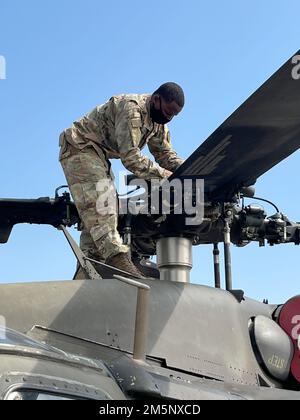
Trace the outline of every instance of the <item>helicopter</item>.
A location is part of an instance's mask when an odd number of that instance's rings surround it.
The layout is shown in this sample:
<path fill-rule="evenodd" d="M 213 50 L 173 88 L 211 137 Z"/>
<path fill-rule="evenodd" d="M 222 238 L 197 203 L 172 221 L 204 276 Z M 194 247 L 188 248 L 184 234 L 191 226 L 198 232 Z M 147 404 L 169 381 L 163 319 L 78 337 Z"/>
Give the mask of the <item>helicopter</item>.
<path fill-rule="evenodd" d="M 145 279 L 136 279 L 126 273 L 85 256 L 67 228 L 81 225 L 80 218 L 68 192 L 60 193 L 61 187 L 56 190 L 55 196 L 29 200 L 0 199 L 0 244 L 7 243 L 14 225 L 23 223 L 51 225 L 63 233 L 78 262 L 78 267 L 84 271 L 86 280 L 0 285 L 0 302 L 2 325 L 0 332 L 0 398 L 15 400 L 61 399 L 114 400 L 281 400 L 300 399 L 300 295 L 280 304 L 256 301 L 245 296 L 244 291 L 233 288 L 231 252 L 232 244 L 242 248 L 255 241 L 261 246 L 269 245 L 300 244 L 300 223 L 293 222 L 275 206 L 275 214 L 268 216 L 263 206 L 245 203 L 249 197 L 274 205 L 270 201 L 255 197 L 255 184 L 261 176 L 300 148 L 300 88 L 297 63 L 300 51 L 290 59 L 242 105 L 191 155 L 165 183 L 154 183 L 129 175 L 126 181 L 131 190 L 125 197 L 119 197 L 119 230 L 125 243 L 130 245 L 133 261 L 145 275 Z M 192 248 L 200 244 L 213 245 L 214 285 L 210 287 L 191 283 L 190 274 L 193 265 Z M 220 244 L 224 246 L 226 288 L 221 289 Z M 188 197 L 191 203 L 192 213 L 184 207 Z M 178 192 L 174 186 L 179 180 L 181 187 Z M 151 259 L 154 255 L 157 259 L 156 264 Z"/>

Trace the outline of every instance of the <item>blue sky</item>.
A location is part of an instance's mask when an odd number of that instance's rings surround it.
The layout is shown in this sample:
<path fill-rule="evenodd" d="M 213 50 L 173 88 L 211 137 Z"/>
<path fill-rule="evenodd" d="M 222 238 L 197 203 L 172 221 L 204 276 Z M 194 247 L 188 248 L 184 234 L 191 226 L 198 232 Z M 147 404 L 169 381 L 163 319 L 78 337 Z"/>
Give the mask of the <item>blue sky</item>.
<path fill-rule="evenodd" d="M 243 0 L 212 1 L 190 0 L 183 2 L 171 0 L 144 2 L 134 0 L 105 2 L 101 0 L 56 0 L 39 2 L 35 1 L 0 0 L 0 55 L 5 56 L 7 67 L 7 80 L 0 80 L 1 197 L 20 198 L 34 198 L 53 195 L 56 187 L 65 183 L 64 176 L 57 159 L 59 133 L 75 120 L 114 94 L 151 92 L 162 83 L 169 80 L 179 82 L 185 90 L 187 101 L 184 111 L 170 126 L 174 147 L 184 158 L 188 157 L 235 109 L 291 56 L 300 48 L 300 29 L 297 19 L 300 7 L 298 0 Z M 1 247 L 0 283 L 10 282 L 69 279 L 73 275 L 74 259 L 60 232 L 49 227 L 29 226 L 15 227 L 9 244 Z M 234 287 L 245 289 L 247 296 L 259 299 L 269 298 L 271 302 L 280 302 L 299 292 L 298 269 L 299 248 L 291 245 L 260 249 L 254 244 L 246 248 L 233 250 Z M 296 189 L 300 156 L 298 152 L 261 178 L 257 185 L 257 194 L 272 200 L 293 220 L 300 220 L 299 194 Z M 194 250 L 195 266 L 192 275 L 193 282 L 213 285 L 212 247 L 199 247 Z M 115 173 L 123 168 L 117 161 L 114 165 Z M 274 210 L 267 207 L 270 214 Z"/>

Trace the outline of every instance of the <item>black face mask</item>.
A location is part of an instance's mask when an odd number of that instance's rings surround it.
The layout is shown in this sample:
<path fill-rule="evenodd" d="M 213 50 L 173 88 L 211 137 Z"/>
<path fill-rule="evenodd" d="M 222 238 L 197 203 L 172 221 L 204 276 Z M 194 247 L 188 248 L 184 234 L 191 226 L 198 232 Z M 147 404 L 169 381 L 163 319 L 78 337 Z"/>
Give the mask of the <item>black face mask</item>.
<path fill-rule="evenodd" d="M 171 119 L 166 118 L 162 112 L 161 107 L 161 97 L 160 100 L 160 110 L 156 110 L 153 102 L 151 105 L 150 112 L 150 116 L 153 122 L 158 123 L 156 124 L 164 125 L 171 121 L 169 120 Z"/>

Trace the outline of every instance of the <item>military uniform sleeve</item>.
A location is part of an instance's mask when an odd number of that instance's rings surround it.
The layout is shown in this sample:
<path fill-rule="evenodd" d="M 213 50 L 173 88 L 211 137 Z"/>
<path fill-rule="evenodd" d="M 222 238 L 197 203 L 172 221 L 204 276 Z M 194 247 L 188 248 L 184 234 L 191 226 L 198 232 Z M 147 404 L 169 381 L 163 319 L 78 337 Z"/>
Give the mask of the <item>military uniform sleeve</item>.
<path fill-rule="evenodd" d="M 115 134 L 122 163 L 126 168 L 138 177 L 147 179 L 152 178 L 164 178 L 164 169 L 146 157 L 142 155 L 139 146 L 142 134 L 141 133 L 142 122 L 140 108 L 133 102 L 128 102 L 124 101 L 124 103 L 119 105 L 115 115 Z"/>
<path fill-rule="evenodd" d="M 173 172 L 180 166 L 181 166 L 184 161 L 185 160 L 181 159 L 173 149 L 171 144 L 170 133 L 168 127 L 164 126 L 160 133 L 154 137 L 149 140 L 148 146 L 150 151 L 154 156 L 156 161 L 161 167 Z"/>

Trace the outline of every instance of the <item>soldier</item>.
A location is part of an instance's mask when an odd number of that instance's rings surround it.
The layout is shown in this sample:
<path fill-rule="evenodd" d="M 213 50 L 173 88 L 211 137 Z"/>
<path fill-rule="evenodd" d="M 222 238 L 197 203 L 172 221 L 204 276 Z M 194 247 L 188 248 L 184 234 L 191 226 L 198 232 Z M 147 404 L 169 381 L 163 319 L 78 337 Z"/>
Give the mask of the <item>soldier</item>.
<path fill-rule="evenodd" d="M 138 278 L 144 277 L 131 260 L 128 246 L 124 245 L 117 229 L 118 219 L 117 211 L 104 213 L 98 210 L 107 198 L 107 189 L 99 188 L 99 181 L 114 180 L 109 159 L 120 159 L 127 170 L 131 171 L 137 177 L 146 179 L 157 178 L 161 179 L 169 177 L 183 162 L 172 148 L 169 131 L 166 124 L 182 111 L 184 104 L 184 93 L 181 87 L 174 83 L 169 82 L 164 84 L 152 94 L 114 96 L 106 103 L 97 107 L 91 112 L 63 132 L 60 137 L 60 154 L 59 159 L 63 168 L 71 193 L 82 221 L 84 229 L 81 235 L 80 245 L 83 252 L 90 258 L 106 262 L 106 264 L 127 272 Z M 157 163 L 155 163 L 141 154 L 141 150 L 147 144 Z M 112 193 L 117 195 L 113 182 Z"/>

